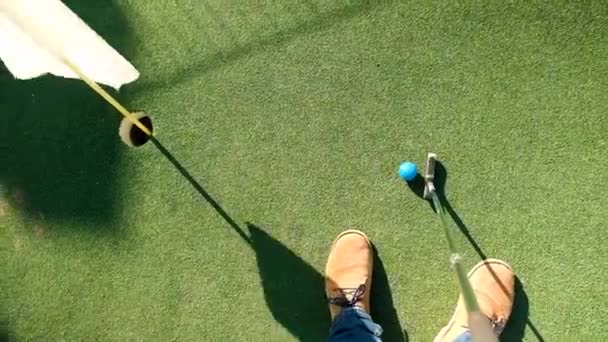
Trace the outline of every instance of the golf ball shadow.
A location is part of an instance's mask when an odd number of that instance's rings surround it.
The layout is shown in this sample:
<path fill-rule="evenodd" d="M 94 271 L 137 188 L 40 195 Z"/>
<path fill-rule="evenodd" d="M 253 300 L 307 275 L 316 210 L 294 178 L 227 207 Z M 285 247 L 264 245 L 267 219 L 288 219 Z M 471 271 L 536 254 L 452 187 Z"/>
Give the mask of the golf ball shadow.
<path fill-rule="evenodd" d="M 150 140 L 151 136 L 144 132 L 138 127 L 125 117 L 122 120 L 119 129 L 119 135 L 122 141 L 127 145 L 133 147 L 138 147 L 143 145 Z M 153 133 L 153 127 L 152 122 L 149 116 L 143 111 L 131 113 L 137 119 L 147 128 Z"/>

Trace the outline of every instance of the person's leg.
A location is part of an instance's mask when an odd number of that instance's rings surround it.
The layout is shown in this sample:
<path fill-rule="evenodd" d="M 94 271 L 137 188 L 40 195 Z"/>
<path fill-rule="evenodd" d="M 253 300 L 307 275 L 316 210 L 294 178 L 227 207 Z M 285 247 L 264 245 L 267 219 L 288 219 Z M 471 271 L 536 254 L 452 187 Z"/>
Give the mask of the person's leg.
<path fill-rule="evenodd" d="M 489 259 L 479 263 L 469 272 L 468 277 L 477 299 L 481 313 L 488 319 L 487 323 L 492 326 L 497 336 L 501 333 L 504 328 L 511 313 L 514 300 L 514 290 L 515 276 L 513 271 L 509 265 L 503 261 L 495 259 Z M 439 333 L 434 341 L 437 342 L 468 342 L 472 341 L 471 333 L 469 327 L 468 316 L 461 294 L 456 309 L 450 321 Z"/>
<path fill-rule="evenodd" d="M 355 342 L 379 342 L 382 331 L 381 327 L 373 322 L 369 314 L 370 302 L 371 279 L 373 264 L 373 253 L 370 241 L 361 231 L 349 230 L 340 234 L 333 243 L 327 262 L 325 274 L 325 288 L 333 323 L 329 333 L 327 341 L 332 342 L 350 341 Z"/>
<path fill-rule="evenodd" d="M 453 342 L 473 342 L 473 339 L 470 331 L 467 330 L 463 332 L 454 339 Z"/>
<path fill-rule="evenodd" d="M 380 326 L 373 322 L 369 314 L 368 314 L 360 308 L 353 307 L 343 309 L 333 321 L 327 341 L 330 342 L 344 342 L 348 341 L 359 342 L 379 342 L 381 341 L 380 337 L 382 330 Z"/>

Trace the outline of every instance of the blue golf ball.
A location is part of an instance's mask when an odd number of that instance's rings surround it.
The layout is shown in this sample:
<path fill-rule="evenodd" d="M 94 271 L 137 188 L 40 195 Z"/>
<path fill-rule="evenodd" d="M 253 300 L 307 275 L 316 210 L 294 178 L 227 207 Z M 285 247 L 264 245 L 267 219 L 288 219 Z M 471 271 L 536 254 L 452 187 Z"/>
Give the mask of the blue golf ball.
<path fill-rule="evenodd" d="M 411 162 L 405 162 L 400 165 L 399 170 L 399 176 L 406 181 L 410 181 L 417 177 L 417 165 Z"/>

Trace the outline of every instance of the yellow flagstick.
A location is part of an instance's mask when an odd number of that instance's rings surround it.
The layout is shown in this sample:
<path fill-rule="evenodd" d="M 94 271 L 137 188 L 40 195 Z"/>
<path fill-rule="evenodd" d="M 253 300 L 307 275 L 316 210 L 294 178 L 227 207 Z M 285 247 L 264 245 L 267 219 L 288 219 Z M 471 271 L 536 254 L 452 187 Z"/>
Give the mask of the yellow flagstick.
<path fill-rule="evenodd" d="M 107 92 L 94 81 L 89 78 L 73 63 L 69 59 L 65 57 L 61 57 L 62 62 L 67 66 L 80 78 L 91 88 L 123 115 L 141 130 L 149 136 L 152 136 L 152 132 L 135 117 L 123 106 Z"/>
<path fill-rule="evenodd" d="M 17 78 L 28 79 L 49 72 L 60 76 L 73 78 L 56 61 L 44 55 L 36 56 L 41 48 L 55 57 L 130 121 L 148 136 L 152 136 L 152 132 L 115 99 L 93 80 L 116 87 L 134 80 L 140 75 L 135 68 L 91 29 L 75 14 L 59 0 L 0 0 L 0 28 L 3 39 L 0 43 L 0 55 L 9 62 L 5 64 Z M 86 73 L 77 66 L 78 61 L 88 57 L 89 67 L 83 67 Z M 98 54 L 108 62 L 100 62 Z M 20 50 L 24 51 L 22 57 L 16 52 Z M 90 67 L 99 64 L 99 70 Z M 24 64 L 33 62 L 31 68 Z M 107 68 L 113 68 L 108 72 Z M 86 74 L 92 74 L 90 78 Z"/>

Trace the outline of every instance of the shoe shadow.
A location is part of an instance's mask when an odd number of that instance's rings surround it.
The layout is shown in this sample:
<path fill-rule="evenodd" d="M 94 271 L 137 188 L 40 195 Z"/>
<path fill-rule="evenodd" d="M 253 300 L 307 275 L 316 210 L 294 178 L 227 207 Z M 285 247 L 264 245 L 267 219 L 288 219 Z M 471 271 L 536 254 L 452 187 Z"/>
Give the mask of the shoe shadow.
<path fill-rule="evenodd" d="M 248 228 L 250 233 L 252 245 L 256 255 L 266 302 L 272 313 L 274 318 L 279 322 L 301 341 L 323 341 L 327 336 L 330 325 L 330 320 L 327 301 L 324 291 L 324 276 L 282 244 L 257 226 L 249 223 Z M 407 334 L 401 327 L 397 313 L 394 307 L 387 275 L 383 264 L 374 247 L 374 270 L 372 276 L 371 299 L 371 315 L 374 321 L 383 328 L 382 340 L 387 341 L 408 342 Z"/>
<path fill-rule="evenodd" d="M 323 341 L 327 336 L 329 330 L 330 320 L 327 302 L 324 291 L 324 277 L 311 266 L 281 243 L 254 224 L 247 224 L 251 240 L 251 245 L 255 252 L 266 303 L 274 318 L 300 341 Z"/>
<path fill-rule="evenodd" d="M 505 329 L 500 337 L 500 341 L 523 341 L 525 335 L 526 325 L 538 341 L 544 342 L 544 338 L 529 317 L 529 300 L 522 283 L 518 277 L 516 277 L 515 286 L 515 293 L 514 304 L 512 314 Z M 437 161 L 435 173 L 435 185 L 440 202 L 447 213 L 481 259 L 485 261 L 488 257 L 472 235 L 470 231 L 451 204 L 446 195 L 446 186 L 448 175 L 447 169 L 441 162 Z M 422 199 L 425 185 L 424 180 L 419 174 L 414 181 L 407 183 L 411 190 Z M 505 292 L 507 290 L 498 279 L 496 275 L 493 275 Z M 435 209 L 431 201 L 429 201 L 431 207 L 434 211 Z"/>
<path fill-rule="evenodd" d="M 302 341 L 321 341 L 325 339 L 329 330 L 330 319 L 323 288 L 323 277 L 311 266 L 281 243 L 264 231 L 253 224 L 247 223 L 249 235 L 223 208 L 155 136 L 150 140 L 159 151 L 191 185 L 199 194 L 255 252 L 265 300 L 274 318 L 293 335 Z"/>
<path fill-rule="evenodd" d="M 406 331 L 402 329 L 397 312 L 394 306 L 389 281 L 383 263 L 375 246 L 374 247 L 374 267 L 372 276 L 371 299 L 371 315 L 374 321 L 383 328 L 383 332 L 382 337 L 383 341 L 398 342 L 407 342 L 409 339 Z"/>
<path fill-rule="evenodd" d="M 525 333 L 525 328 L 528 320 L 529 308 L 528 298 L 523 288 L 523 285 L 520 280 L 516 276 L 515 287 L 515 299 L 512 314 L 504 331 L 500 336 L 500 341 L 523 341 Z"/>
<path fill-rule="evenodd" d="M 201 196 L 255 252 L 265 300 L 274 318 L 294 336 L 301 341 L 323 341 L 327 337 L 331 321 L 324 289 L 324 276 L 300 257 L 261 228 L 251 223 L 246 223 L 249 235 L 242 228 L 204 188 L 157 138 L 152 137 L 151 141 L 159 151 L 191 185 Z M 407 334 L 401 328 L 397 314 L 393 305 L 390 288 L 385 270 L 376 250 L 374 249 L 375 266 L 373 275 L 372 298 L 372 318 L 384 328 L 383 340 L 388 341 L 407 342 Z"/>

